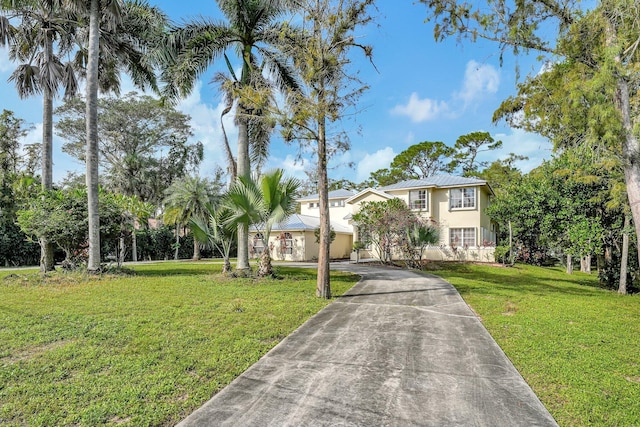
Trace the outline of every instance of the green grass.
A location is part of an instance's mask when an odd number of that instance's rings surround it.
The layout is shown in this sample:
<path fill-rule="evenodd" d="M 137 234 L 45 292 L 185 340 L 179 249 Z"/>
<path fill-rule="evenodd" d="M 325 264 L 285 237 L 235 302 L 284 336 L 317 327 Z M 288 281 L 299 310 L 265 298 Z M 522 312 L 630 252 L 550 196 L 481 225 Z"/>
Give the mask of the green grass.
<path fill-rule="evenodd" d="M 559 269 L 524 266 L 509 268 L 467 264 L 436 264 L 431 271 L 445 278 L 455 286 L 466 301 L 481 318 L 486 327 L 561 426 L 640 426 L 640 296 L 621 296 L 614 292 L 598 289 L 596 276 L 579 273 L 568 275 Z"/>
<path fill-rule="evenodd" d="M 0 271 L 0 424 L 39 426 L 64 425 L 121 425 L 142 426 L 173 425 L 211 397 L 327 303 L 315 297 L 315 271 L 276 267 L 283 280 L 229 279 L 220 274 L 221 265 L 208 262 L 191 263 L 181 262 L 135 266 L 136 276 L 91 277 L 56 273 L 45 280 L 34 270 Z M 335 295 L 341 295 L 355 283 L 356 277 L 339 273 L 332 273 L 332 289 Z"/>

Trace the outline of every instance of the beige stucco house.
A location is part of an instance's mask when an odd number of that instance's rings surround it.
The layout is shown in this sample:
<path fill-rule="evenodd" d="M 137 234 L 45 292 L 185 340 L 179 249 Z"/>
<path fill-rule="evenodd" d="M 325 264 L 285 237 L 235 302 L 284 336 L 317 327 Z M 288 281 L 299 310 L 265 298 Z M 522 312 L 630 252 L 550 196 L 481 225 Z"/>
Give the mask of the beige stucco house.
<path fill-rule="evenodd" d="M 424 258 L 436 260 L 472 260 L 492 262 L 496 240 L 496 227 L 485 212 L 494 193 L 487 182 L 479 179 L 443 175 L 417 180 L 410 180 L 379 188 L 369 188 L 356 193 L 346 190 L 333 191 L 329 193 L 329 208 L 331 225 L 337 236 L 331 245 L 331 258 L 355 258 L 356 254 L 352 252 L 353 242 L 359 239 L 357 224 L 352 221 L 353 214 L 357 213 L 364 202 L 385 200 L 396 198 L 404 200 L 410 208 L 420 215 L 436 224 L 440 231 L 440 243 L 425 250 Z M 290 260 L 312 260 L 318 257 L 318 247 L 314 232 L 319 226 L 319 208 L 317 195 L 299 199 L 301 213 L 293 216 L 283 223 L 275 226 L 269 243 L 274 258 Z M 249 248 L 256 254 L 260 252 L 263 244 L 258 233 L 252 232 Z M 359 258 L 378 257 L 371 249 L 360 250 Z"/>

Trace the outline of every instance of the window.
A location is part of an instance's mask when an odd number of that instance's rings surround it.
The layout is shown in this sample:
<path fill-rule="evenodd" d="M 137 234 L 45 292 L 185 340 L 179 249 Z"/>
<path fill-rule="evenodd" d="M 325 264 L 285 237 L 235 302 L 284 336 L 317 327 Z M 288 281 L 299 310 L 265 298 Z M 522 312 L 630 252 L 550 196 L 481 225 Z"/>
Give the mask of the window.
<path fill-rule="evenodd" d="M 415 210 L 420 209 L 424 210 L 427 209 L 427 190 L 414 190 L 409 192 L 409 204 L 410 208 Z"/>
<path fill-rule="evenodd" d="M 344 200 L 339 200 L 335 201 L 331 201 L 330 203 L 330 207 L 344 207 Z"/>
<path fill-rule="evenodd" d="M 456 189 L 450 189 L 450 209 L 468 209 L 476 207 L 476 193 L 475 188 L 460 188 Z"/>
<path fill-rule="evenodd" d="M 309 208 L 318 208 L 319 206 L 319 202 L 310 202 L 309 204 Z"/>
<path fill-rule="evenodd" d="M 281 254 L 292 254 L 293 250 L 293 238 L 291 233 L 289 232 L 285 232 L 280 235 L 280 250 Z"/>
<path fill-rule="evenodd" d="M 264 238 L 262 234 L 258 233 L 254 236 L 253 241 L 253 252 L 256 254 L 262 254 L 264 250 Z"/>
<path fill-rule="evenodd" d="M 455 247 L 476 247 L 476 228 L 450 228 L 450 246 Z"/>

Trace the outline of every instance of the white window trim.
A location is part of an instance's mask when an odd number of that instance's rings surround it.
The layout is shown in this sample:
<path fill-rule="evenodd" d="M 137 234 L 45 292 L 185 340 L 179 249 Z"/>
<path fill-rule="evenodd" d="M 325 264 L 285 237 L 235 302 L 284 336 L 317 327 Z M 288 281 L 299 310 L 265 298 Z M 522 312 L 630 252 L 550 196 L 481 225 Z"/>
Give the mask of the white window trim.
<path fill-rule="evenodd" d="M 429 191 L 426 189 L 417 189 L 415 190 L 409 190 L 408 196 L 409 204 L 410 209 L 416 211 L 424 211 L 428 212 L 429 210 Z M 422 208 L 415 208 L 413 205 L 413 201 L 424 200 L 424 207 Z M 419 198 L 415 200 L 412 200 L 412 193 L 418 193 L 420 192 L 424 192 L 424 199 Z"/>
<path fill-rule="evenodd" d="M 478 192 L 476 187 L 461 187 L 457 188 L 449 189 L 449 210 L 451 211 L 474 210 L 476 210 L 478 205 Z M 474 194 L 474 207 L 464 207 L 464 190 L 473 190 Z M 452 207 L 452 191 L 461 191 L 462 207 Z"/>
<path fill-rule="evenodd" d="M 469 245 L 468 248 L 478 248 L 478 242 L 477 227 L 449 227 L 449 246 L 453 247 L 452 242 L 452 230 L 462 230 L 462 238 L 460 243 L 455 245 L 455 247 L 460 248 L 464 248 L 465 244 L 465 231 L 472 230 L 474 243 L 473 245 Z"/>

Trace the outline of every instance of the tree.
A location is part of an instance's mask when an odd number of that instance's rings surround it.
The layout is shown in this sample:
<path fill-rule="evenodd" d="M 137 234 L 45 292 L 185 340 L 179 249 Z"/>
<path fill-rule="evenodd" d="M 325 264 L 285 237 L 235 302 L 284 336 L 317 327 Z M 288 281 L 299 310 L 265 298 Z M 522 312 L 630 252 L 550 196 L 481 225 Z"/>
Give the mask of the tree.
<path fill-rule="evenodd" d="M 260 258 L 258 273 L 259 277 L 273 276 L 269 243 L 270 234 L 274 225 L 283 221 L 295 212 L 297 205 L 296 195 L 300 182 L 294 178 L 283 178 L 284 170 L 278 169 L 261 176 L 258 181 L 240 176 L 235 183 L 233 183 L 226 196 L 226 206 L 231 212 L 228 221 L 236 224 L 243 221 L 247 226 L 254 225 L 262 232 L 264 242 L 264 250 Z"/>
<path fill-rule="evenodd" d="M 463 176 L 472 176 L 477 174 L 480 168 L 485 168 L 489 162 L 478 162 L 477 157 L 479 153 L 497 149 L 502 146 L 502 141 L 495 141 L 488 132 L 473 132 L 468 134 L 460 136 L 456 141 L 454 148 L 456 152 L 453 157 L 456 167 L 461 167 Z"/>
<path fill-rule="evenodd" d="M 330 220 L 329 216 L 327 162 L 332 154 L 348 148 L 348 140 L 344 131 L 332 134 L 330 126 L 340 120 L 349 108 L 353 108 L 357 99 L 368 88 L 354 75 L 350 75 L 347 68 L 350 62 L 349 56 L 352 48 L 359 48 L 368 59 L 372 59 L 372 48 L 358 43 L 354 34 L 355 30 L 372 22 L 372 18 L 368 11 L 374 0 L 352 0 L 336 2 L 329 0 L 311 0 L 299 2 L 305 24 L 305 37 L 291 40 L 289 49 L 306 88 L 301 92 L 288 93 L 292 107 L 282 122 L 285 141 L 299 140 L 302 145 L 311 145 L 317 156 L 317 171 L 320 219 L 320 238 L 316 295 L 323 298 L 331 298 L 329 271 L 330 245 Z"/>
<path fill-rule="evenodd" d="M 143 89 L 149 87 L 156 89 L 155 78 L 151 65 L 143 59 L 143 54 L 154 38 L 165 27 L 166 17 L 157 8 L 153 8 L 141 1 L 124 2 L 120 0 L 105 2 L 98 0 L 65 0 L 82 16 L 87 19 L 84 23 L 88 36 L 86 42 L 81 48 L 86 64 L 86 176 L 89 223 L 89 258 L 87 268 L 91 273 L 100 269 L 100 250 L 99 177 L 98 120 L 98 89 L 119 92 L 119 71 L 127 71 L 135 85 Z"/>
<path fill-rule="evenodd" d="M 207 217 L 208 211 L 208 207 L 213 201 L 218 194 L 220 189 L 217 184 L 196 176 L 188 176 L 174 182 L 166 191 L 166 196 L 163 202 L 165 209 L 164 219 L 167 224 L 176 224 L 176 238 L 175 259 L 178 259 L 178 252 L 179 232 L 180 228 L 189 224 L 192 219 L 203 219 Z M 200 243 L 194 238 L 193 257 L 194 260 L 200 260 Z"/>
<path fill-rule="evenodd" d="M 63 6 L 61 1 L 25 0 L 0 2 L 0 46 L 9 46 L 9 58 L 20 63 L 9 79 L 14 82 L 19 95 L 22 99 L 41 93 L 43 97 L 43 131 L 41 149 L 41 180 L 43 190 L 51 190 L 53 185 L 52 160 L 53 134 L 53 100 L 60 88 L 64 88 L 65 98 L 74 95 L 77 89 L 75 66 L 71 62 L 63 63 L 61 58 L 70 53 L 77 19 L 73 13 Z M 41 241 L 41 271 L 49 271 L 54 269 L 53 247 L 47 240 Z M 12 20 L 18 21 L 18 26 L 11 25 Z"/>
<path fill-rule="evenodd" d="M 230 254 L 233 243 L 236 238 L 237 225 L 231 220 L 232 210 L 223 205 L 215 206 L 212 204 L 207 207 L 208 214 L 208 218 L 193 218 L 190 222 L 190 227 L 195 239 L 202 244 L 209 244 L 216 248 L 222 256 L 224 261 L 223 273 L 227 273 L 231 272 Z"/>
<path fill-rule="evenodd" d="M 435 22 L 434 33 L 438 41 L 452 35 L 473 40 L 481 38 L 497 42 L 502 53 L 510 49 L 515 55 L 533 50 L 550 55 L 570 69 L 570 73 L 582 72 L 582 81 L 599 86 L 602 99 L 601 105 L 609 106 L 608 110 L 616 114 L 605 122 L 613 125 L 614 134 L 620 132 L 611 151 L 621 153 L 628 200 L 634 222 L 636 235 L 640 235 L 640 144 L 635 130 L 640 119 L 635 106 L 639 88 L 636 70 L 640 57 L 637 40 L 637 26 L 640 21 L 635 0 L 604 0 L 597 3 L 592 10 L 584 11 L 579 1 L 534 0 L 527 2 L 508 3 L 489 0 L 474 2 L 443 0 L 420 0 L 430 8 L 430 19 Z M 588 121 L 587 125 L 590 129 L 600 127 L 599 121 Z M 571 91 L 571 95 L 585 93 L 579 90 Z M 548 29 L 557 28 L 557 34 Z"/>
<path fill-rule="evenodd" d="M 187 141 L 192 134 L 188 116 L 149 96 L 141 96 L 133 92 L 120 97 L 103 97 L 98 102 L 99 163 L 105 175 L 104 186 L 109 189 L 129 196 L 135 196 L 146 202 L 159 204 L 164 196 L 164 192 L 175 179 L 195 172 L 203 158 L 203 145 L 199 142 L 191 145 Z M 82 161 L 86 155 L 85 104 L 81 98 L 73 98 L 55 110 L 60 118 L 56 126 L 57 134 L 68 141 L 63 147 L 63 151 Z"/>
<path fill-rule="evenodd" d="M 268 71 L 274 80 L 275 86 L 280 88 L 297 86 L 295 79 L 282 54 L 278 50 L 282 38 L 291 31 L 292 26 L 279 20 L 283 13 L 287 12 L 292 2 L 283 0 L 215 0 L 227 21 L 222 23 L 200 17 L 179 27 L 173 27 L 155 55 L 157 61 L 163 68 L 162 79 L 166 84 L 162 92 L 167 99 L 175 99 L 179 96 L 186 96 L 191 92 L 198 77 L 214 62 L 223 57 L 232 78 L 226 80 L 224 93 L 228 94 L 227 104 L 236 103 L 236 123 L 238 127 L 237 168 L 230 165 L 232 171 L 236 169 L 238 177 L 249 178 L 252 171 L 251 166 L 250 145 L 255 153 L 263 153 L 267 146 L 270 123 L 263 115 L 270 100 L 269 84 L 264 80 L 263 71 Z M 237 232 L 238 243 L 238 259 L 236 268 L 241 271 L 249 269 L 248 256 L 248 231 L 241 223 Z M 242 64 L 241 75 L 237 77 L 226 53 L 227 49 L 234 49 L 240 58 Z"/>
<path fill-rule="evenodd" d="M 353 221 L 357 226 L 359 240 L 363 243 L 373 245 L 381 261 L 387 263 L 391 261 L 394 248 L 400 248 L 407 235 L 418 222 L 416 215 L 409 208 L 403 200 L 395 198 L 384 201 L 363 202 L 359 212 L 353 215 Z"/>
<path fill-rule="evenodd" d="M 442 142 L 435 142 L 425 141 L 420 143 L 412 145 L 394 157 L 389 169 L 383 169 L 373 172 L 371 175 L 372 186 L 384 186 L 393 184 L 401 181 L 413 179 L 422 179 L 442 173 L 449 173 L 453 171 L 455 164 L 452 160 L 455 150 Z"/>
<path fill-rule="evenodd" d="M 496 194 L 499 193 L 509 186 L 510 183 L 518 181 L 522 176 L 522 172 L 514 166 L 515 161 L 523 160 L 527 160 L 527 157 L 510 153 L 506 159 L 502 159 L 496 160 L 491 163 L 484 169 L 477 173 L 478 178 L 485 180 L 489 183 Z"/>
<path fill-rule="evenodd" d="M 421 262 L 423 258 L 424 252 L 429 245 L 437 244 L 440 239 L 439 229 L 432 224 L 426 224 L 419 219 L 413 224 L 409 225 L 406 230 L 406 238 L 402 243 L 401 248 L 405 256 L 408 266 L 420 269 L 422 266 Z"/>

